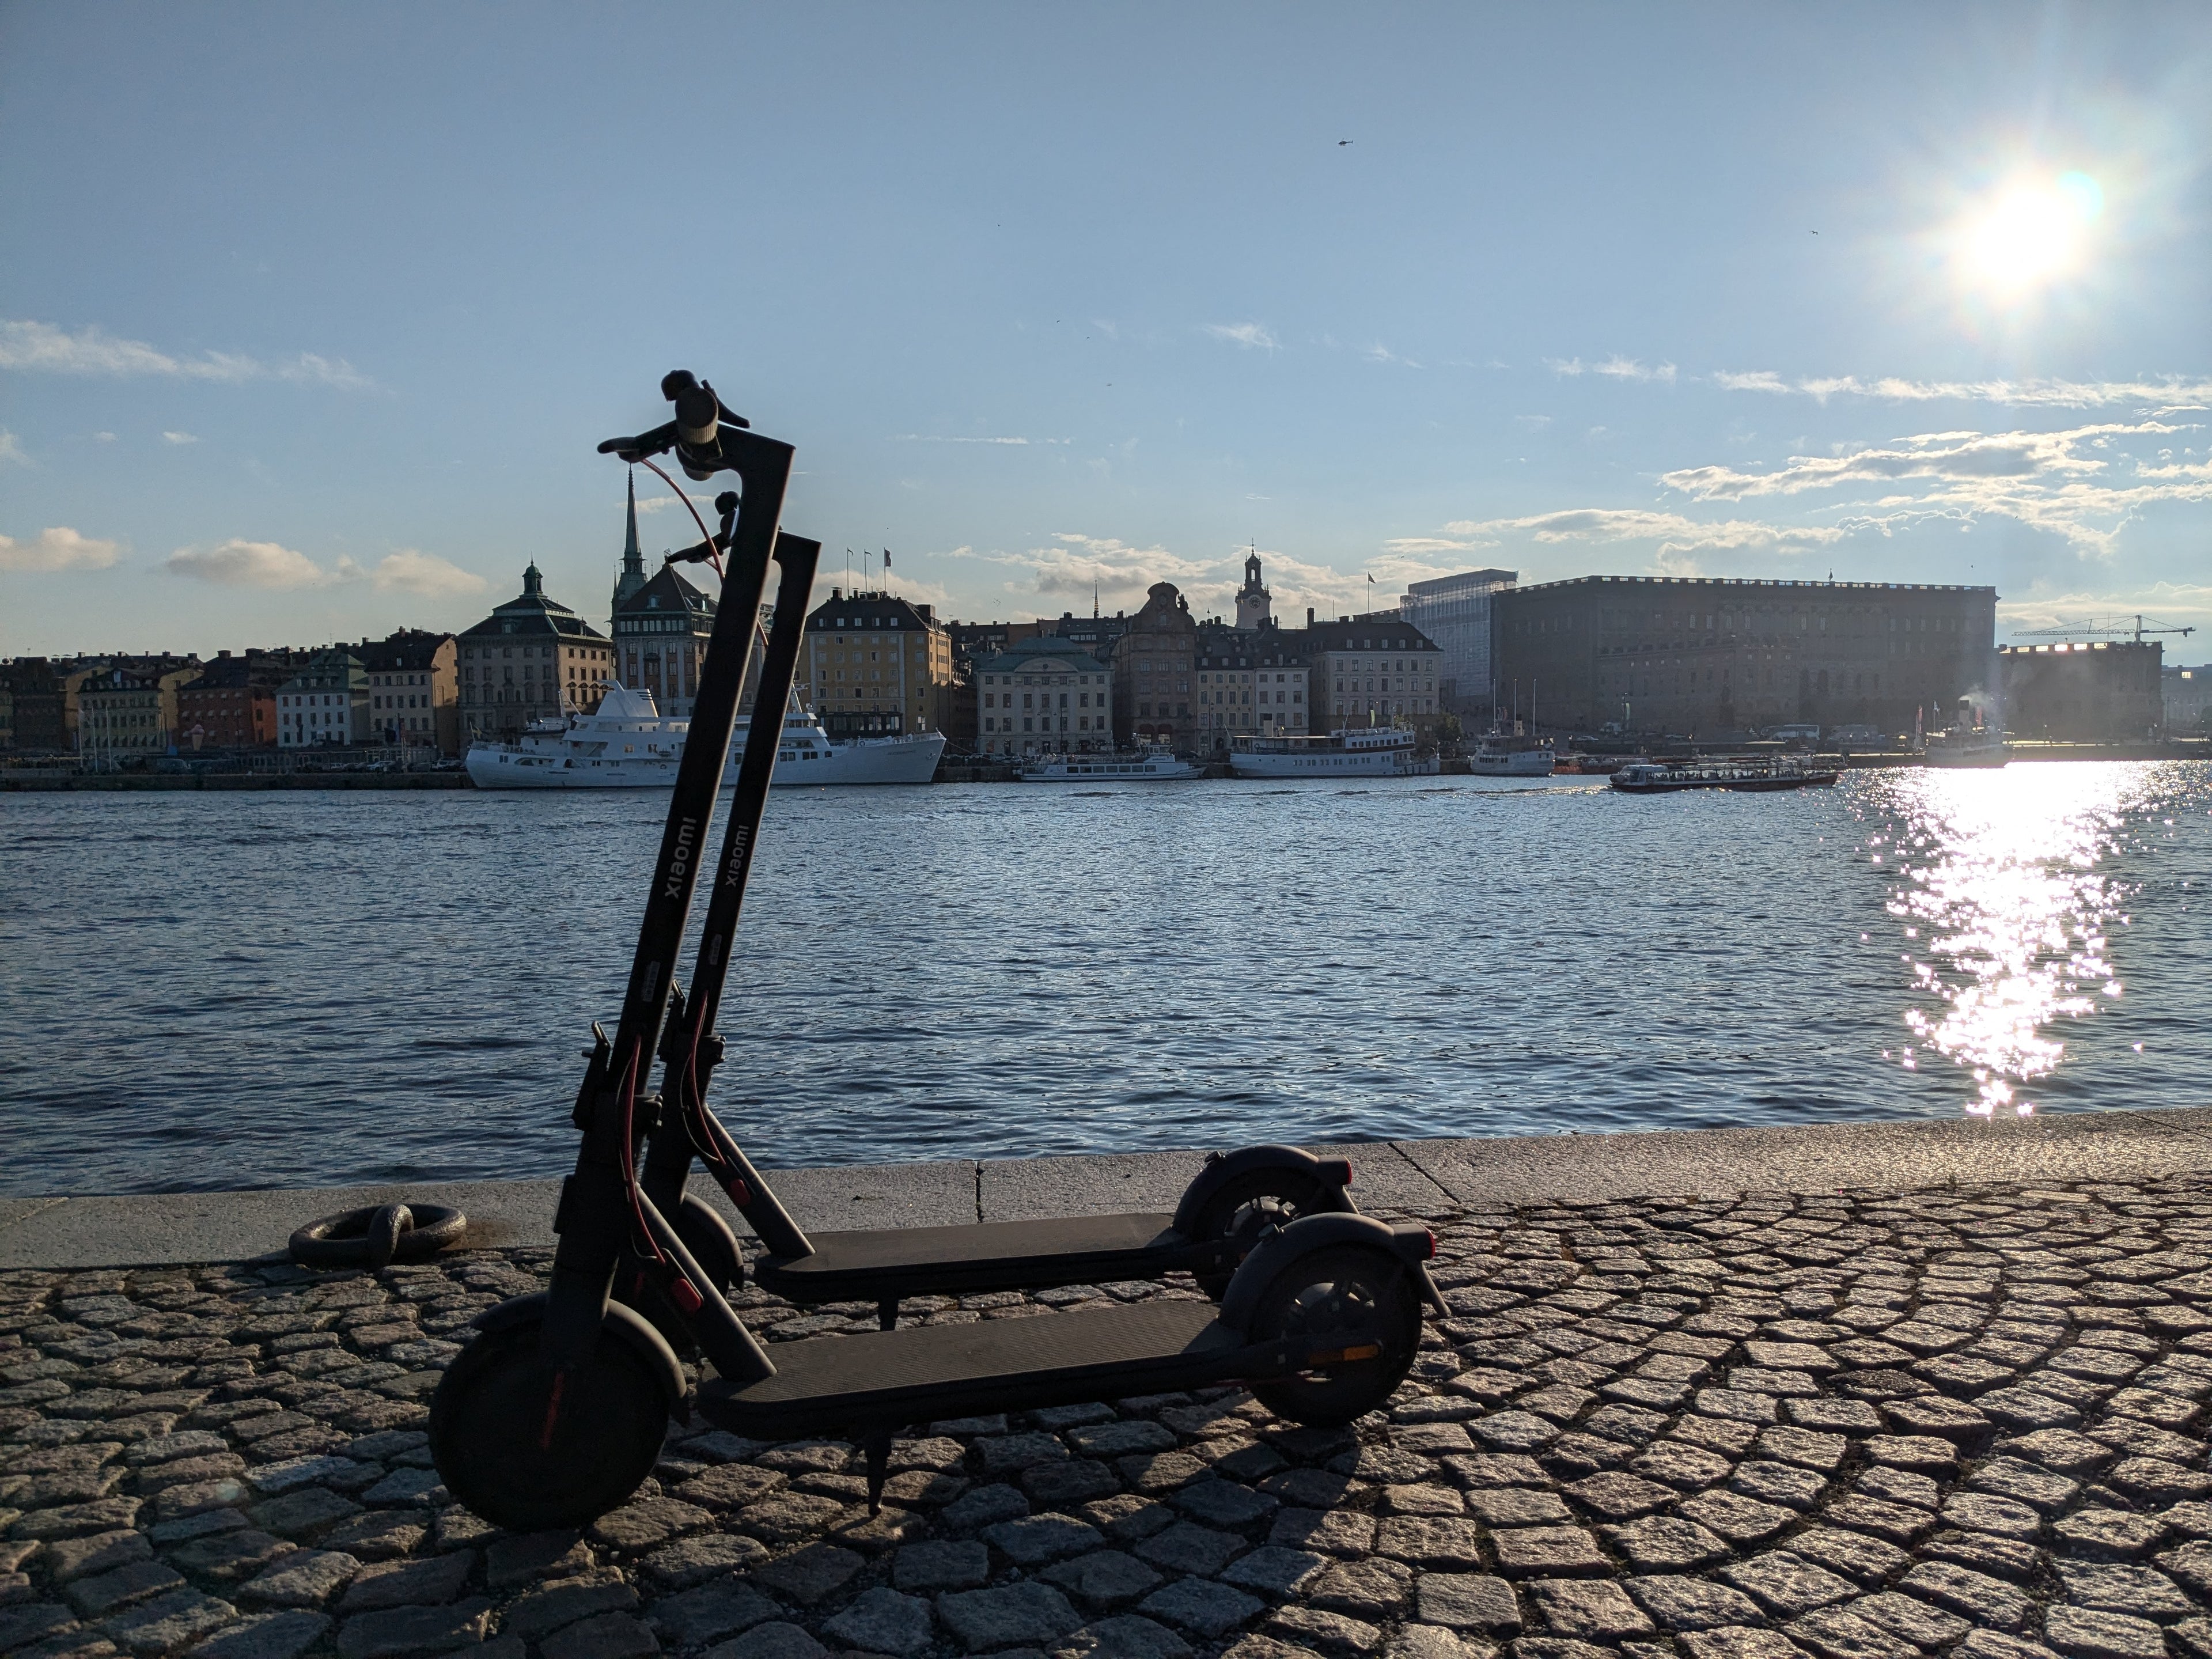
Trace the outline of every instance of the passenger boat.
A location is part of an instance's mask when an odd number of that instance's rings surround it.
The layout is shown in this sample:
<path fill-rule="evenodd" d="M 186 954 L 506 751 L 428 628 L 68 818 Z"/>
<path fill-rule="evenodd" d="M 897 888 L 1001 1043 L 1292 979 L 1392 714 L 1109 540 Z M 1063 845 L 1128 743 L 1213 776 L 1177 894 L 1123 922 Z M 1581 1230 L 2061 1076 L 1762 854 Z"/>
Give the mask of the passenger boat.
<path fill-rule="evenodd" d="M 1421 758 L 1415 756 L 1416 734 L 1408 727 L 1394 726 L 1343 729 L 1324 734 L 1239 735 L 1232 739 L 1230 763 L 1236 777 L 1264 779 L 1413 776 L 1437 775 L 1441 766 L 1436 757 Z"/>
<path fill-rule="evenodd" d="M 672 787 L 688 732 L 689 720 L 660 715 L 648 690 L 617 686 L 609 690 L 597 711 L 533 723 L 514 741 L 472 744 L 465 758 L 465 770 L 479 789 Z M 836 743 L 826 736 L 815 715 L 795 702 L 785 716 L 774 787 L 930 782 L 945 745 L 943 734 L 930 732 Z M 732 787 L 749 720 L 739 718 L 723 787 Z"/>
<path fill-rule="evenodd" d="M 1927 766 L 1948 769 L 1983 769 L 2004 767 L 2009 760 L 2009 748 L 2002 732 L 1982 727 L 1962 728 L 1954 726 L 1929 736 L 1925 744 L 1923 758 Z"/>
<path fill-rule="evenodd" d="M 1746 762 L 1716 760 L 1672 765 L 1650 761 L 1631 761 L 1612 775 L 1611 787 L 1629 793 L 1657 793 L 1711 789 L 1741 792 L 1771 792 L 1835 784 L 1838 775 L 1832 770 L 1814 770 L 1783 762 Z"/>
<path fill-rule="evenodd" d="M 1470 771 L 1476 775 L 1522 777 L 1547 777 L 1554 771 L 1557 757 L 1550 741 L 1527 736 L 1517 721 L 1510 732 L 1497 728 L 1481 737 L 1469 761 Z"/>
<path fill-rule="evenodd" d="M 1167 748 L 1152 747 L 1131 754 L 1060 754 L 1041 757 L 1022 766 L 1018 775 L 1024 782 L 1181 781 L 1204 776 L 1202 769 L 1178 758 Z"/>

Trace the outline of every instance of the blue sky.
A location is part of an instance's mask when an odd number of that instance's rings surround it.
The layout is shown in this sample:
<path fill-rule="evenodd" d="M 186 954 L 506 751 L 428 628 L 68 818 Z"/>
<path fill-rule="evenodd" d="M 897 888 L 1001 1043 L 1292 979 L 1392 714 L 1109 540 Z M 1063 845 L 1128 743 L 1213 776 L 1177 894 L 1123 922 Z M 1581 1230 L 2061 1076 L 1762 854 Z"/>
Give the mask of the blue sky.
<path fill-rule="evenodd" d="M 894 586 L 968 617 L 1129 606 L 1163 576 L 1220 609 L 1249 542 L 1267 557 L 1279 611 L 1357 610 L 1421 576 L 1501 564 L 1529 580 L 1637 571 L 1996 583 L 2011 627 L 2125 610 L 2212 624 L 2212 10 L 2193 6 L 1602 7 L 83 6 L 0 3 L 0 653 L 303 643 L 476 620 L 536 557 L 557 597 L 600 617 L 620 547 L 623 474 L 593 444 L 660 418 L 659 374 L 688 365 L 800 455 L 785 524 L 823 540 L 838 580 L 847 549 L 894 549 Z M 691 533 L 665 489 L 641 473 L 649 550 Z"/>

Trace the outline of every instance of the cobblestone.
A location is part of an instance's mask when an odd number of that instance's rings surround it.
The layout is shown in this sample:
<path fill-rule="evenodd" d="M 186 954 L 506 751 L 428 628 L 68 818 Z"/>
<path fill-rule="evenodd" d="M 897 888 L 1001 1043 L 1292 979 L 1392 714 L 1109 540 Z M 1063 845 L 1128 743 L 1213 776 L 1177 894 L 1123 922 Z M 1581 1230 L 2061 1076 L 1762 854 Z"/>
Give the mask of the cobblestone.
<path fill-rule="evenodd" d="M 838 1440 L 767 1446 L 696 1424 L 672 1432 L 653 1483 L 586 1533 L 506 1537 L 451 1504 L 430 1467 L 421 1425 L 427 1395 L 477 1310 L 541 1283 L 546 1252 L 477 1253 L 374 1276 L 246 1267 L 0 1275 L 0 1648 L 46 1659 L 414 1659 L 465 1648 L 486 1659 L 825 1659 L 830 1650 L 930 1659 L 965 1652 L 1066 1659 L 2212 1659 L 2212 1487 L 2202 1427 L 2212 1390 L 2212 1182 L 2179 1178 L 2127 1185 L 1644 1201 L 1506 1215 L 1429 1214 L 1452 1321 L 1430 1328 L 1412 1377 L 1387 1410 L 1341 1431 L 1297 1429 L 1229 1389 L 923 1425 L 896 1443 L 884 1516 L 866 1519 L 855 1447 Z M 919 1317 L 1006 1317 L 1100 1300 L 1085 1288 L 917 1304 Z M 867 1324 L 867 1309 L 793 1313 L 748 1289 L 744 1311 L 781 1334 Z"/>

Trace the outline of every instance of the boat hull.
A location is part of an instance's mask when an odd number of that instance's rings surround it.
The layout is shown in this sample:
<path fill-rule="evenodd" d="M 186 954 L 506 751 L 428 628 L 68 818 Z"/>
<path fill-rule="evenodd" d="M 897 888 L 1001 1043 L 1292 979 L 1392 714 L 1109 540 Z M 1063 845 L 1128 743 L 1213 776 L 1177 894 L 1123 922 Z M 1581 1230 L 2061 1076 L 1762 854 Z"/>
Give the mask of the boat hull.
<path fill-rule="evenodd" d="M 672 756 L 603 759 L 538 752 L 519 744 L 477 744 L 469 749 L 464 765 L 475 787 L 483 789 L 635 789 L 673 787 L 679 762 Z M 781 754 L 771 786 L 778 788 L 927 784 L 932 781 L 946 740 L 934 732 L 830 745 L 826 753 L 810 748 Z M 735 787 L 737 753 L 722 780 L 725 789 Z"/>

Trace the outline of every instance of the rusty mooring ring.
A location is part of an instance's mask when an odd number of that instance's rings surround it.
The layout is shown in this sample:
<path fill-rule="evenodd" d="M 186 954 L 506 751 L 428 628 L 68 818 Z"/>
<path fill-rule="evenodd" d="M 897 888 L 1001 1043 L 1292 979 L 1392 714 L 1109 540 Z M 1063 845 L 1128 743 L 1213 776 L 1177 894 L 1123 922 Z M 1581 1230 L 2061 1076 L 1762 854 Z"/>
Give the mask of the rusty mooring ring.
<path fill-rule="evenodd" d="M 289 1251 L 295 1264 L 319 1268 L 359 1267 L 377 1270 L 395 1261 L 410 1262 L 425 1260 L 459 1241 L 468 1226 L 465 1214 L 455 1207 L 430 1204 L 392 1204 L 349 1210 L 311 1222 L 291 1234 Z"/>

